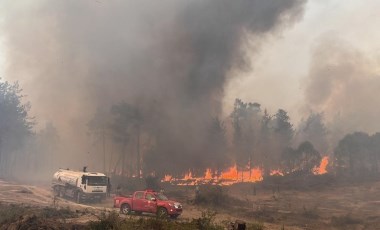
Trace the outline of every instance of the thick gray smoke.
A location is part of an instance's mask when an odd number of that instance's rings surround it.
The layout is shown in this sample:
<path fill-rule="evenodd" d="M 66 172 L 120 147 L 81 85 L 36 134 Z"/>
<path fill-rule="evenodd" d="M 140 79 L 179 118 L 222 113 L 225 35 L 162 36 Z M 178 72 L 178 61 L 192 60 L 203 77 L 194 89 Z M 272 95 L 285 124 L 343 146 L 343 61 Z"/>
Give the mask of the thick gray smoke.
<path fill-rule="evenodd" d="M 245 66 L 245 53 L 247 38 L 259 41 L 267 34 L 291 24 L 301 17 L 305 0 L 193 0 L 135 1 L 119 0 L 105 1 L 85 0 L 81 1 L 73 0 L 57 1 L 39 0 L 32 3 L 8 0 L 2 3 L 0 10 L 3 20 L 1 31 L 5 36 L 6 59 L 7 63 L 6 80 L 19 80 L 32 103 L 33 111 L 39 122 L 50 121 L 56 124 L 62 140 L 67 139 L 67 156 L 85 155 L 88 147 L 85 138 L 86 124 L 97 108 L 107 108 L 123 100 L 140 107 L 151 128 L 157 132 L 157 142 L 163 143 L 157 153 L 160 159 L 171 159 L 160 161 L 161 167 L 170 170 L 207 166 L 216 156 L 203 152 L 207 143 L 206 135 L 213 118 L 220 113 L 224 87 L 229 77 L 229 72 Z"/>
<path fill-rule="evenodd" d="M 380 126 L 377 120 L 380 115 L 380 111 L 377 107 L 380 102 L 379 93 L 380 82 L 379 75 L 376 71 L 376 65 L 370 58 L 343 41 L 344 40 L 334 37 L 323 38 L 314 51 L 310 71 L 305 90 L 306 106 L 306 111 L 322 111 L 325 115 L 330 137 L 330 151 L 345 134 L 357 131 L 361 131 L 373 133 L 380 131 Z"/>

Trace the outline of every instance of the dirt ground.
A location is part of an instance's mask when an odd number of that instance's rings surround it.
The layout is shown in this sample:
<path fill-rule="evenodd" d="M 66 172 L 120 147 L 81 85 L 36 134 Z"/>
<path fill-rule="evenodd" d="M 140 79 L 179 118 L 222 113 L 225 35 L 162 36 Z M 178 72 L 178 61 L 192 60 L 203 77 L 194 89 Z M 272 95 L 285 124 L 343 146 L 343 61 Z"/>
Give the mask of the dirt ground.
<path fill-rule="evenodd" d="M 263 223 L 266 229 L 337 229 L 380 229 L 380 182 L 368 182 L 352 185 L 343 184 L 295 190 L 289 189 L 284 189 L 280 187 L 266 188 L 258 186 L 253 189 L 252 184 L 242 184 L 224 188 L 228 195 L 243 201 L 231 205 L 227 208 L 217 208 L 216 222 L 234 221 L 238 219 L 248 222 L 258 222 Z M 69 208 L 78 212 L 85 210 L 87 214 L 73 219 L 66 220 L 67 222 L 82 223 L 97 219 L 102 212 L 117 211 L 112 206 L 112 197 L 99 204 L 77 204 L 71 201 L 60 198 L 54 199 L 49 185 L 42 185 L 36 186 L 0 181 L 0 203 L 21 204 L 39 207 L 56 207 Z M 183 202 L 184 210 L 179 220 L 196 218 L 200 217 L 202 212 L 211 207 L 197 206 L 188 201 L 193 197 L 193 187 L 173 186 L 168 189 L 168 194 L 181 194 L 173 197 Z"/>

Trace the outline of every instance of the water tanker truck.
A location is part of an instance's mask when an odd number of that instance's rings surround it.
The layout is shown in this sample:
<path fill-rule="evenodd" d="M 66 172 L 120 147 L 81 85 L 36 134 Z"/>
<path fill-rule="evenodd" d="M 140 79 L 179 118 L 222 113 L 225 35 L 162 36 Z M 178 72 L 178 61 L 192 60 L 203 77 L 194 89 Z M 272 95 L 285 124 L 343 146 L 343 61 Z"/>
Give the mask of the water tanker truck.
<path fill-rule="evenodd" d="M 87 172 L 84 167 L 84 171 L 77 171 L 66 169 L 60 169 L 54 173 L 53 177 L 52 186 L 55 195 L 59 197 L 70 198 L 74 199 L 78 203 L 86 201 L 101 201 L 106 198 L 107 190 L 107 186 L 109 182 L 109 178 L 105 174 L 96 172 Z"/>

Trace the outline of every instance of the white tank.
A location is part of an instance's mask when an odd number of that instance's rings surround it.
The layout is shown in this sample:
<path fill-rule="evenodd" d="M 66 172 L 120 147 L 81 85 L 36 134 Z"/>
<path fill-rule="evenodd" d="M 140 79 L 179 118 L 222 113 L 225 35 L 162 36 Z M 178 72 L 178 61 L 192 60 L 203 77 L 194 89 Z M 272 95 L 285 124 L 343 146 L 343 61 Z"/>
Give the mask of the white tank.
<path fill-rule="evenodd" d="M 106 175 L 102 173 L 90 172 L 76 171 L 63 169 L 59 169 L 58 171 L 54 173 L 53 178 L 53 183 L 64 184 L 68 184 L 74 186 L 78 186 L 79 183 L 80 185 L 82 178 L 82 176 L 104 176 Z"/>

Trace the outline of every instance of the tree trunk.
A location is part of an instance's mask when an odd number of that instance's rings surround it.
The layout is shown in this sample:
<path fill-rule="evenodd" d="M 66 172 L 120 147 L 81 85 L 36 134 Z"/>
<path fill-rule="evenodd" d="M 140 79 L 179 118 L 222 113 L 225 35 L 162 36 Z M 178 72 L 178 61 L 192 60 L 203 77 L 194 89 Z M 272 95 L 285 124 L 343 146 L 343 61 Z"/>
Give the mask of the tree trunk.
<path fill-rule="evenodd" d="M 103 155 L 103 171 L 105 174 L 106 170 L 106 158 L 105 143 L 105 127 L 103 127 L 102 134 L 102 139 Z"/>
<path fill-rule="evenodd" d="M 137 154 L 136 158 L 137 164 L 137 177 L 140 178 L 141 178 L 141 165 L 140 148 L 140 126 L 137 126 Z"/>
<path fill-rule="evenodd" d="M 126 144 L 124 141 L 122 149 L 122 162 L 121 160 L 122 164 L 122 168 L 121 175 L 124 176 L 125 176 L 125 173 L 126 169 L 125 171 L 126 159 L 125 161 L 126 155 L 126 151 L 125 153 L 126 148 Z"/>

